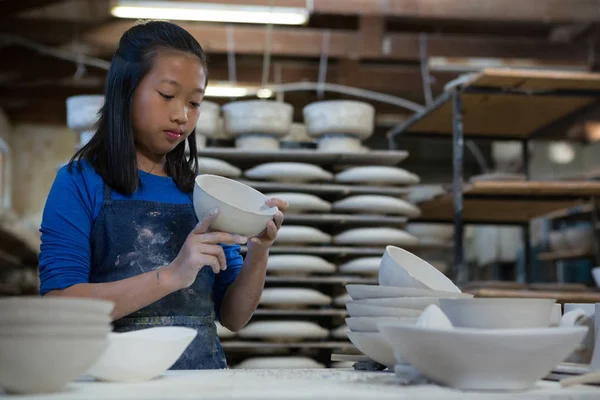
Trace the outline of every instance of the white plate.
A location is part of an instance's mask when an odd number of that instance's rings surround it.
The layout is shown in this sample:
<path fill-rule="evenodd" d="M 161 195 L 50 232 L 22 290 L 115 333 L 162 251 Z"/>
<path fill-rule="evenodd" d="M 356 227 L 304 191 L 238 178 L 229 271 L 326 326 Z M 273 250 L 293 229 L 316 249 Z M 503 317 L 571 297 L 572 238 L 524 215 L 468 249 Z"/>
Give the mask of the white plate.
<path fill-rule="evenodd" d="M 225 339 L 235 337 L 236 333 L 226 328 L 219 323 L 220 322 L 215 322 L 217 333 L 217 334 L 221 339 Z"/>
<path fill-rule="evenodd" d="M 352 300 L 352 299 L 348 293 L 345 293 L 345 294 L 335 297 L 333 303 L 338 306 L 345 306 L 348 302 Z"/>
<path fill-rule="evenodd" d="M 297 321 L 260 321 L 258 322 L 252 322 L 238 332 L 238 336 L 244 338 L 301 340 L 304 339 L 319 339 L 327 337 L 330 334 L 328 330 L 313 322 Z"/>
<path fill-rule="evenodd" d="M 220 124 L 220 105 L 214 102 L 203 100 L 200 105 L 199 116 L 196 126 L 196 134 L 205 136 L 206 137 L 214 137 L 221 127 Z"/>
<path fill-rule="evenodd" d="M 307 288 L 264 288 L 259 303 L 261 306 L 280 307 L 287 307 L 294 306 L 298 307 L 305 306 L 318 306 L 331 305 L 332 298 L 316 290 Z"/>
<path fill-rule="evenodd" d="M 345 231 L 335 236 L 333 242 L 337 244 L 373 245 L 383 245 L 383 246 L 392 244 L 400 246 L 413 246 L 418 244 L 419 240 L 415 237 L 400 229 L 390 228 L 385 227 L 383 228 L 358 228 Z"/>
<path fill-rule="evenodd" d="M 447 330 L 421 328 L 397 323 L 382 323 L 379 330 L 391 343 L 395 353 L 433 381 L 462 390 L 525 390 L 531 388 L 577 347 L 587 333 L 587 328 L 583 327 L 570 328 L 508 329 L 495 330 L 458 328 Z"/>
<path fill-rule="evenodd" d="M 199 170 L 201 174 L 209 174 L 221 176 L 231 178 L 240 177 L 242 173 L 240 169 L 224 161 L 217 159 L 205 157 L 198 157 L 199 166 Z"/>
<path fill-rule="evenodd" d="M 312 211 L 321 212 L 326 212 L 330 211 L 332 207 L 331 203 L 327 202 L 316 196 L 311 194 L 287 192 L 278 192 L 274 193 L 269 193 L 267 197 L 275 197 L 288 202 L 289 206 L 287 210 L 288 213 Z"/>
<path fill-rule="evenodd" d="M 345 183 L 381 184 L 398 185 L 418 184 L 420 180 L 418 176 L 400 168 L 384 166 L 364 166 L 362 167 L 353 167 L 339 173 L 335 177 L 335 181 Z"/>
<path fill-rule="evenodd" d="M 352 303 L 357 304 L 371 305 L 375 306 L 403 308 L 420 310 L 424 310 L 428 306 L 432 304 L 439 305 L 440 299 L 436 297 L 406 297 L 402 298 L 384 298 L 372 299 L 352 300 Z"/>
<path fill-rule="evenodd" d="M 340 326 L 337 328 L 331 331 L 331 335 L 333 338 L 340 339 L 347 339 L 349 330 L 348 326 L 344 324 L 345 325 Z"/>
<path fill-rule="evenodd" d="M 288 162 L 274 162 L 259 165 L 245 171 L 245 175 L 251 179 L 289 182 L 329 181 L 333 179 L 333 175 L 329 172 L 318 166 L 306 163 Z"/>
<path fill-rule="evenodd" d="M 296 275 L 300 274 L 321 273 L 331 273 L 335 272 L 335 265 L 318 256 L 306 255 L 291 255 L 273 255 L 269 256 L 267 264 L 267 271 L 271 273 L 280 274 L 292 274 Z"/>
<path fill-rule="evenodd" d="M 306 226 L 284 225 L 279 230 L 275 243 L 280 244 L 326 244 L 331 242 L 331 236 L 315 228 Z"/>
<path fill-rule="evenodd" d="M 412 297 L 428 297 L 451 298 L 472 298 L 473 294 L 463 293 L 457 293 L 414 288 L 405 288 L 389 286 L 369 285 L 349 284 L 345 287 L 353 300 L 360 300 L 370 298 Z"/>
<path fill-rule="evenodd" d="M 419 216 L 420 212 L 419 208 L 404 200 L 389 196 L 375 195 L 357 195 L 348 197 L 333 203 L 333 210 L 340 212 L 358 212 L 368 214 L 379 214 L 402 215 L 414 218 Z"/>
<path fill-rule="evenodd" d="M 235 366 L 234 369 L 307 369 L 324 368 L 324 365 L 317 362 L 311 358 L 298 356 L 281 356 L 279 357 L 254 357 L 248 358 Z"/>
<path fill-rule="evenodd" d="M 99 117 L 99 112 L 104 104 L 104 95 L 76 95 L 67 98 L 66 102 L 67 116 L 67 126 L 75 132 L 81 132 L 94 129 Z"/>
<path fill-rule="evenodd" d="M 418 317 L 347 317 L 345 321 L 350 330 L 354 332 L 379 332 L 378 324 L 385 322 L 400 322 L 408 324 L 416 324 Z"/>
<path fill-rule="evenodd" d="M 378 273 L 379 268 L 381 260 L 381 257 L 361 257 L 349 261 L 338 266 L 340 273 L 346 273 L 367 274 L 369 275 Z"/>

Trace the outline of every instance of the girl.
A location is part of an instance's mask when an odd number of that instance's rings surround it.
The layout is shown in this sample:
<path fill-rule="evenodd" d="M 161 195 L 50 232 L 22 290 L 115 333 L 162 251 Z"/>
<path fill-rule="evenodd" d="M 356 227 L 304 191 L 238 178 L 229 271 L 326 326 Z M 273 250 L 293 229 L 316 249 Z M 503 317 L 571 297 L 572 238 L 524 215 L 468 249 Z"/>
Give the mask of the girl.
<path fill-rule="evenodd" d="M 194 130 L 207 81 L 207 60 L 201 46 L 188 32 L 171 22 L 153 21 L 132 27 L 122 37 L 108 73 L 103 106 L 95 135 L 59 172 L 46 201 L 41 229 L 42 241 L 39 265 L 42 295 L 100 298 L 115 302 L 113 315 L 115 331 L 120 332 L 159 326 L 184 326 L 196 328 L 198 335 L 172 369 L 226 368 L 225 357 L 216 333 L 215 318 L 232 331 L 238 330 L 248 322 L 257 306 L 264 283 L 268 250 L 276 236 L 288 204 L 278 199 L 271 199 L 266 203 L 280 210 L 259 236 L 252 238 L 207 230 L 217 215 L 217 209 L 198 223 L 191 198 L 198 167 Z M 239 245 L 247 242 L 248 250 L 245 260 L 241 258 Z M 188 159 L 184 153 L 187 139 L 191 155 Z"/>

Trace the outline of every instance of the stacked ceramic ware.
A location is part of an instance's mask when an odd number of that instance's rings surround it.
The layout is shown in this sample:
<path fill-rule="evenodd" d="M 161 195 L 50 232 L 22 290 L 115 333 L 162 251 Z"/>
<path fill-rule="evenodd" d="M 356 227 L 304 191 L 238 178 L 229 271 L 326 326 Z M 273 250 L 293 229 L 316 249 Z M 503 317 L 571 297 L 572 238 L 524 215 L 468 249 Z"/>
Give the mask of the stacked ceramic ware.
<path fill-rule="evenodd" d="M 462 293 L 449 279 L 430 264 L 411 253 L 396 246 L 387 246 L 380 263 L 378 277 L 379 285 L 346 285 L 351 300 L 345 304 L 350 318 L 345 319 L 349 328 L 348 337 L 356 347 L 368 357 L 392 370 L 397 363 L 391 344 L 379 330 L 378 325 L 383 322 L 399 322 L 410 326 L 415 325 L 423 310 L 431 304 L 439 304 L 441 299 L 450 298 L 469 298 L 473 295 Z"/>
<path fill-rule="evenodd" d="M 111 328 L 111 314 L 114 303 L 101 300 L 66 298 L 44 298 L 23 296 L 0 299 L 0 376 L 0 387 L 10 393 L 48 393 L 64 390 L 68 384 L 94 364 L 106 349 Z"/>
<path fill-rule="evenodd" d="M 104 95 L 77 95 L 69 97 L 66 101 L 67 115 L 67 123 L 68 127 L 79 135 L 79 142 L 77 146 L 81 147 L 87 143 L 94 135 L 100 111 L 104 104 Z"/>

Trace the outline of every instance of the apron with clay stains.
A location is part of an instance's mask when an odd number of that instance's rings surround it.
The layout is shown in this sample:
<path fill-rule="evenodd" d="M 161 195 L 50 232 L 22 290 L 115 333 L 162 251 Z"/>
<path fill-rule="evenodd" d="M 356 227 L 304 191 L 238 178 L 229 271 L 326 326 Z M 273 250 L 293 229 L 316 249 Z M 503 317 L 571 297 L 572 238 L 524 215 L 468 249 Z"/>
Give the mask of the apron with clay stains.
<path fill-rule="evenodd" d="M 167 204 L 156 202 L 136 200 L 112 200 L 111 188 L 105 185 L 102 208 L 92 228 L 91 237 L 91 262 L 90 283 L 101 283 L 117 281 L 158 269 L 169 264 L 177 255 L 189 233 L 193 230 L 198 221 L 192 204 Z M 225 356 L 216 332 L 212 285 L 214 281 L 214 273 L 211 268 L 205 267 L 200 270 L 194 283 L 188 288 L 174 292 L 146 307 L 114 322 L 114 331 L 124 332 L 160 326 L 182 326 L 196 329 L 199 333 L 184 353 L 171 369 L 215 369 L 226 368 Z"/>

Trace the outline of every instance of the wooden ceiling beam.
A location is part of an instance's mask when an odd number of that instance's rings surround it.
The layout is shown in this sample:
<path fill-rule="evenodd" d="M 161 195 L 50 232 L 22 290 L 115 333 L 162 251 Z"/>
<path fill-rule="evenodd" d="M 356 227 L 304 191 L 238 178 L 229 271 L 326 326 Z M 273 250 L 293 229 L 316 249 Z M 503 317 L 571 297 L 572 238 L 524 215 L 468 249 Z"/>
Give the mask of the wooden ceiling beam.
<path fill-rule="evenodd" d="M 313 0 L 313 12 L 324 14 L 367 15 L 376 15 L 392 17 L 435 19 L 445 19 L 503 21 L 516 21 L 527 22 L 532 21 L 553 23 L 586 22 L 600 20 L 600 0 L 446 0 L 388 0 L 384 1 L 364 0 Z M 213 3 L 255 5 L 269 5 L 272 0 L 209 0 Z M 276 6 L 306 7 L 306 0 L 276 0 Z M 200 3 L 209 1 L 195 0 Z"/>
<path fill-rule="evenodd" d="M 585 61 L 589 55 L 585 43 L 566 44 L 526 38 L 500 38 L 493 36 L 439 35 L 429 35 L 428 40 L 428 52 L 430 56 L 464 57 L 533 58 L 545 61 Z M 391 60 L 414 61 L 419 60 L 419 34 L 407 33 L 386 34 L 382 42 L 383 54 L 379 55 L 379 47 L 366 54 L 362 54 L 362 37 L 360 31 L 331 30 L 329 41 L 329 56 L 335 58 L 379 58 Z M 326 31 L 321 29 L 283 28 L 273 28 L 272 35 L 271 55 L 278 56 L 315 57 L 321 56 L 323 37 Z M 226 27 L 222 25 L 191 23 L 180 23 L 183 27 L 196 37 L 208 53 L 226 53 L 228 49 Z M 108 54 L 114 51 L 122 34 L 134 24 L 130 21 L 116 21 L 91 30 L 82 36 L 84 41 L 103 50 Z M 237 54 L 264 55 L 267 31 L 266 27 L 248 26 L 236 26 L 234 30 L 235 47 Z"/>
<path fill-rule="evenodd" d="M 0 2 L 0 18 L 3 19 L 14 14 L 41 7 L 50 5 L 54 3 L 58 3 L 63 0 L 6 0 Z"/>

